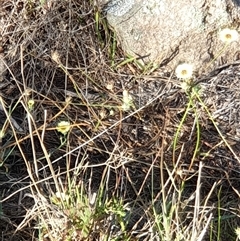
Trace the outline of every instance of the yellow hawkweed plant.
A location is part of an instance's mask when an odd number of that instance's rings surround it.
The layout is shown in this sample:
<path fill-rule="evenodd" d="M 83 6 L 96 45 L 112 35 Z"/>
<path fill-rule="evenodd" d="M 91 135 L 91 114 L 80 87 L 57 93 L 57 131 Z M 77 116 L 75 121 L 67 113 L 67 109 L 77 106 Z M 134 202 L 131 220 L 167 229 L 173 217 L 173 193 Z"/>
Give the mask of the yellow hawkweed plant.
<path fill-rule="evenodd" d="M 228 44 L 230 43 L 238 40 L 239 35 L 237 31 L 237 30 L 226 28 L 222 30 L 221 30 L 219 34 L 220 40 L 225 43 Z"/>
<path fill-rule="evenodd" d="M 190 85 L 186 82 L 184 81 L 180 83 L 181 88 L 185 91 L 187 91 L 188 90 Z"/>
<path fill-rule="evenodd" d="M 131 109 L 131 107 L 134 107 L 133 101 L 132 97 L 127 90 L 123 90 L 123 100 L 122 100 L 123 102 L 122 107 L 121 105 L 123 111 L 127 111 Z"/>
<path fill-rule="evenodd" d="M 30 99 L 27 104 L 28 104 L 28 109 L 32 111 L 34 109 L 34 105 L 35 103 L 33 99 Z"/>
<path fill-rule="evenodd" d="M 186 80 L 191 78 L 193 74 L 193 66 L 190 64 L 184 63 L 179 65 L 178 65 L 175 71 L 177 78 Z"/>
<path fill-rule="evenodd" d="M 235 230 L 235 232 L 237 236 L 237 240 L 240 240 L 240 227 L 237 227 Z"/>
<path fill-rule="evenodd" d="M 55 195 L 53 195 L 50 199 L 54 204 L 59 205 L 61 204 L 61 199 L 63 202 L 67 202 L 70 198 L 66 193 L 62 192 L 56 192 Z"/>
<path fill-rule="evenodd" d="M 61 134 L 66 135 L 69 131 L 71 126 L 69 122 L 67 121 L 62 121 L 58 123 L 56 128 L 58 132 L 63 133 Z"/>

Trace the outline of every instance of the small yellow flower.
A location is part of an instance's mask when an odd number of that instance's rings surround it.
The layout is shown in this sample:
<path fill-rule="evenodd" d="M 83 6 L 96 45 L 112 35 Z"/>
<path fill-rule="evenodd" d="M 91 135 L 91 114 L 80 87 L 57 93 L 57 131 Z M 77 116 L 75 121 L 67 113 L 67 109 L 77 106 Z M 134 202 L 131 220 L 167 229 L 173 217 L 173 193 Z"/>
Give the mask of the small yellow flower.
<path fill-rule="evenodd" d="M 55 194 L 58 199 L 68 200 L 67 199 L 69 198 L 67 194 L 63 192 L 59 193 L 61 192 L 56 192 Z"/>
<path fill-rule="evenodd" d="M 111 82 L 110 82 L 106 84 L 106 88 L 111 91 L 113 91 L 114 84 Z"/>
<path fill-rule="evenodd" d="M 113 109 L 112 108 L 109 112 L 110 117 L 111 116 L 114 116 L 115 113 Z"/>
<path fill-rule="evenodd" d="M 107 116 L 106 110 L 105 109 L 101 109 L 103 110 L 100 110 L 99 114 L 100 116 L 101 121 L 103 119 Z"/>
<path fill-rule="evenodd" d="M 187 91 L 189 89 L 190 85 L 186 82 L 185 81 L 181 83 L 180 84 L 181 88 L 185 91 Z"/>
<path fill-rule="evenodd" d="M 51 56 L 53 60 L 54 61 L 58 64 L 60 64 L 61 63 L 60 58 L 60 56 L 58 52 L 57 51 L 53 51 L 51 54 Z"/>
<path fill-rule="evenodd" d="M 61 204 L 61 202 L 67 201 L 69 200 L 69 196 L 63 192 L 56 192 L 55 195 L 51 196 L 50 199 L 54 204 L 59 205 Z"/>
<path fill-rule="evenodd" d="M 226 28 L 222 30 L 221 29 L 219 36 L 221 41 L 228 44 L 234 41 L 237 41 L 238 39 L 239 34 L 238 33 L 237 31 L 233 29 Z"/>
<path fill-rule="evenodd" d="M 175 71 L 177 77 L 181 79 L 188 79 L 192 77 L 193 71 L 193 66 L 190 64 L 185 63 L 178 65 Z"/>
<path fill-rule="evenodd" d="M 123 100 L 122 100 L 123 102 L 122 107 L 121 105 L 123 111 L 127 111 L 131 109 L 131 107 L 134 107 L 132 96 L 129 94 L 127 90 L 123 90 Z"/>
<path fill-rule="evenodd" d="M 67 121 L 62 121 L 57 124 L 57 128 L 56 128 L 58 132 L 63 133 L 61 134 L 66 135 L 70 129 L 70 127 L 71 127 L 69 122 Z"/>
<path fill-rule="evenodd" d="M 235 233 L 237 234 L 237 238 L 240 239 L 240 227 L 239 227 L 235 229 Z"/>
<path fill-rule="evenodd" d="M 30 99 L 28 102 L 28 106 L 29 110 L 33 110 L 34 106 L 35 103 L 33 99 Z"/>

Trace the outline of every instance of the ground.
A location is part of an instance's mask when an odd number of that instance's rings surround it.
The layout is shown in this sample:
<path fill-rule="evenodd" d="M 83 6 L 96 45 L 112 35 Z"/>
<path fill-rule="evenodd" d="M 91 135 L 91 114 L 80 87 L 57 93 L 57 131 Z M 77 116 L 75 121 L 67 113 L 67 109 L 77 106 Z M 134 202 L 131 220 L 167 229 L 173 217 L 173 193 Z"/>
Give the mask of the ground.
<path fill-rule="evenodd" d="M 187 87 L 183 89 L 183 82 L 172 72 L 164 72 L 164 67 L 151 64 L 143 67 L 139 61 L 124 54 L 117 42 L 114 32 L 108 25 L 98 6 L 91 1 L 24 1 L 14 1 L 4 0 L 0 2 L 1 32 L 0 46 L 1 56 L 0 110 L 1 118 L 0 201 L 0 221 L 1 240 L 177 240 L 237 240 L 236 230 L 240 226 L 239 211 L 240 180 L 239 117 L 239 62 L 227 63 L 218 67 L 213 71 L 203 76 L 195 76 L 187 82 Z"/>

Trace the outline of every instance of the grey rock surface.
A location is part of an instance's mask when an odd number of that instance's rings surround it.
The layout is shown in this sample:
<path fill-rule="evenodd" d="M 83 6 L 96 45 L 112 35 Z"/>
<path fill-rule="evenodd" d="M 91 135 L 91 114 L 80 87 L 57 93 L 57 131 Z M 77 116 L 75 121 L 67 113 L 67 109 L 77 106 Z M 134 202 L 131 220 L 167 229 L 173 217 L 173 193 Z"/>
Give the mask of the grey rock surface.
<path fill-rule="evenodd" d="M 136 57 L 140 57 L 144 63 L 153 62 L 162 65 L 167 65 L 171 70 L 178 64 L 182 62 L 192 63 L 197 71 L 208 71 L 214 66 L 220 63 L 216 61 L 212 61 L 219 53 L 225 45 L 219 39 L 219 31 L 226 27 L 237 29 L 239 25 L 240 9 L 238 0 L 180 0 L 176 1 L 162 0 L 112 0 L 107 3 L 105 8 L 107 19 L 109 23 L 117 33 L 118 40 L 125 52 Z M 240 46 L 238 42 L 233 42 L 224 53 L 221 59 L 224 63 L 234 61 L 239 58 L 238 50 Z M 107 2 L 102 0 L 102 4 Z"/>
<path fill-rule="evenodd" d="M 109 14 L 113 15 L 114 16 L 120 17 L 124 15 L 130 10 L 134 7 L 135 1 L 136 0 L 120 0 L 118 1 L 112 1 L 107 4 L 105 11 Z"/>

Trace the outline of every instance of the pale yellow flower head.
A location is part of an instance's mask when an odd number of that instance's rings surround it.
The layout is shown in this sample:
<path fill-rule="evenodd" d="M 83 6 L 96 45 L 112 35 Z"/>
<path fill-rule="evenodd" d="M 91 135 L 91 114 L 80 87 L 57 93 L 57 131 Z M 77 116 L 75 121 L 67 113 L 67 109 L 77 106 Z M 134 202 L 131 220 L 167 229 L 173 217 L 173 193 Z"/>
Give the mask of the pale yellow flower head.
<path fill-rule="evenodd" d="M 33 110 L 34 106 L 35 103 L 33 99 L 30 99 L 28 102 L 28 108 L 31 110 Z"/>
<path fill-rule="evenodd" d="M 56 198 L 66 200 L 69 198 L 67 194 L 63 192 L 56 192 L 56 194 L 55 192 Z"/>
<path fill-rule="evenodd" d="M 220 40 L 225 43 L 229 44 L 230 43 L 238 40 L 239 35 L 237 31 L 233 29 L 226 28 L 222 30 L 221 30 L 219 34 Z"/>
<path fill-rule="evenodd" d="M 178 65 L 175 71 L 177 77 L 181 79 L 188 79 L 192 77 L 193 73 L 193 66 L 190 64 L 185 63 Z"/>
<path fill-rule="evenodd" d="M 58 132 L 63 133 L 61 134 L 66 135 L 70 129 L 70 127 L 71 127 L 69 122 L 67 121 L 62 121 L 58 123 L 56 128 Z"/>
<path fill-rule="evenodd" d="M 56 51 L 55 51 L 51 53 L 51 56 L 53 60 L 54 61 L 58 64 L 60 64 L 61 63 L 60 58 L 60 56 L 58 52 Z"/>
<path fill-rule="evenodd" d="M 121 105 L 123 111 L 127 111 L 131 109 L 131 107 L 134 107 L 133 101 L 132 97 L 127 90 L 123 90 L 123 102 L 122 107 Z"/>
<path fill-rule="evenodd" d="M 238 239 L 240 239 L 240 227 L 237 227 L 235 230 L 236 236 L 237 234 Z"/>
<path fill-rule="evenodd" d="M 180 85 L 183 90 L 186 91 L 189 89 L 189 84 L 188 83 L 184 81 L 185 82 L 181 82 Z"/>
<path fill-rule="evenodd" d="M 62 202 L 67 202 L 69 199 L 69 197 L 66 193 L 62 192 L 56 192 L 55 194 L 50 197 L 50 200 L 56 205 L 61 205 Z"/>

